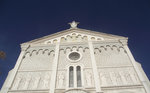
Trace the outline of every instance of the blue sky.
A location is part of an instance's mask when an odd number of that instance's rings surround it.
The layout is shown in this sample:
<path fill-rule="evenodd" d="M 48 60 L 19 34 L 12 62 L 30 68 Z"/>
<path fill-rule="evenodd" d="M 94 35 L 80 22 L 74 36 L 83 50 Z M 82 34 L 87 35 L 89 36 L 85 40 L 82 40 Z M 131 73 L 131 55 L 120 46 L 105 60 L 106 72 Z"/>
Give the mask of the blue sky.
<path fill-rule="evenodd" d="M 5 60 L 0 60 L 0 71 L 2 72 L 0 76 L 0 89 L 8 73 L 14 66 L 19 55 L 20 51 L 20 44 L 31 40 L 63 30 L 68 29 L 69 27 L 68 23 L 74 20 L 80 22 L 79 28 L 82 28 L 107 33 L 129 37 L 129 46 L 136 60 L 141 63 L 148 77 L 150 78 L 150 58 L 150 54 L 149 56 L 150 50 L 150 22 L 150 2 L 145 0 L 58 0 L 60 1 L 54 0 L 0 0 L 0 49 L 6 52 L 7 56 Z"/>

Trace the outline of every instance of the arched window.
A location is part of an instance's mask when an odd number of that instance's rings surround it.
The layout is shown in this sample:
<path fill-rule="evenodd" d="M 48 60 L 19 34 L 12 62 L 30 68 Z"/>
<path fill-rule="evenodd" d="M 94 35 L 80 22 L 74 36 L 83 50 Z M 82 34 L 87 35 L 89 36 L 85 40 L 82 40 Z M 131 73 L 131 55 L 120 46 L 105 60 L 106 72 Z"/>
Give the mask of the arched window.
<path fill-rule="evenodd" d="M 69 67 L 69 87 L 74 87 L 74 76 L 73 73 L 74 75 L 73 71 L 73 67 L 71 67 L 73 66 Z"/>
<path fill-rule="evenodd" d="M 75 67 L 71 66 L 69 68 L 69 87 L 82 87 L 82 83 L 81 76 L 82 78 L 81 73 L 81 67 L 79 66 L 73 66 Z M 75 79 L 77 80 L 74 80 Z"/>
<path fill-rule="evenodd" d="M 81 87 L 82 86 L 81 79 L 81 67 L 79 66 L 76 67 L 77 73 L 77 87 Z"/>

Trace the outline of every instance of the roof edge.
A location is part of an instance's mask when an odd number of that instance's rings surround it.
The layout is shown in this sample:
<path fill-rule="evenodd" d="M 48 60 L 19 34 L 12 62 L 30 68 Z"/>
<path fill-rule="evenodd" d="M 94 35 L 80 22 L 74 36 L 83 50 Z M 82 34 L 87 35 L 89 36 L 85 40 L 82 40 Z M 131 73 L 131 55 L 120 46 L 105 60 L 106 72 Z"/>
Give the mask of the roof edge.
<path fill-rule="evenodd" d="M 59 35 L 63 33 L 68 33 L 72 31 L 72 32 L 79 32 L 83 31 L 84 32 L 88 32 L 85 34 L 88 34 L 92 32 L 92 34 L 95 34 L 97 36 L 101 34 L 102 35 L 108 36 L 109 38 L 109 36 L 114 37 L 118 37 L 120 39 L 128 39 L 128 37 L 121 36 L 117 35 L 110 34 L 101 32 L 90 30 L 78 28 L 72 28 L 64 30 L 48 35 L 44 36 L 40 38 L 39 38 L 29 41 L 19 44 L 22 45 L 29 44 L 38 40 L 40 40 L 45 39 L 49 37 L 53 37 Z M 75 30 L 76 30 L 77 31 L 75 31 Z M 78 31 L 79 30 L 81 31 Z"/>

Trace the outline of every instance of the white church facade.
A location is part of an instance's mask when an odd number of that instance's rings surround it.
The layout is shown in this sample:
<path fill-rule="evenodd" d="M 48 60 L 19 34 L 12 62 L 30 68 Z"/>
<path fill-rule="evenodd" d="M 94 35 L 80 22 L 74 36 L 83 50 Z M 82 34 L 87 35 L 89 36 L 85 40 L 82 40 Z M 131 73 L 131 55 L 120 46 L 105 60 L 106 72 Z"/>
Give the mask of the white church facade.
<path fill-rule="evenodd" d="M 140 64 L 136 62 L 129 49 L 127 44 L 128 38 L 120 36 L 102 33 L 84 29 L 77 28 L 77 22 L 73 21 L 70 25 L 71 25 L 70 29 L 59 32 L 37 39 L 21 44 L 21 52 L 19 57 L 14 68 L 10 71 L 0 92 L 1 93 L 150 93 L 150 83 Z"/>

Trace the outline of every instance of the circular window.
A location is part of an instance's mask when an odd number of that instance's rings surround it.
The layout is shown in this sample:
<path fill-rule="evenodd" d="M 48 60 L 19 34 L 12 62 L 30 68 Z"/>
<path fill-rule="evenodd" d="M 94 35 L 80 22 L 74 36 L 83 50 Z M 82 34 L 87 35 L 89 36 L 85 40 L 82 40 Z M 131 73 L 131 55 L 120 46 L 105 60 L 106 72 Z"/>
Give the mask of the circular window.
<path fill-rule="evenodd" d="M 75 61 L 79 60 L 81 56 L 80 55 L 78 52 L 73 52 L 68 55 L 69 59 Z"/>

